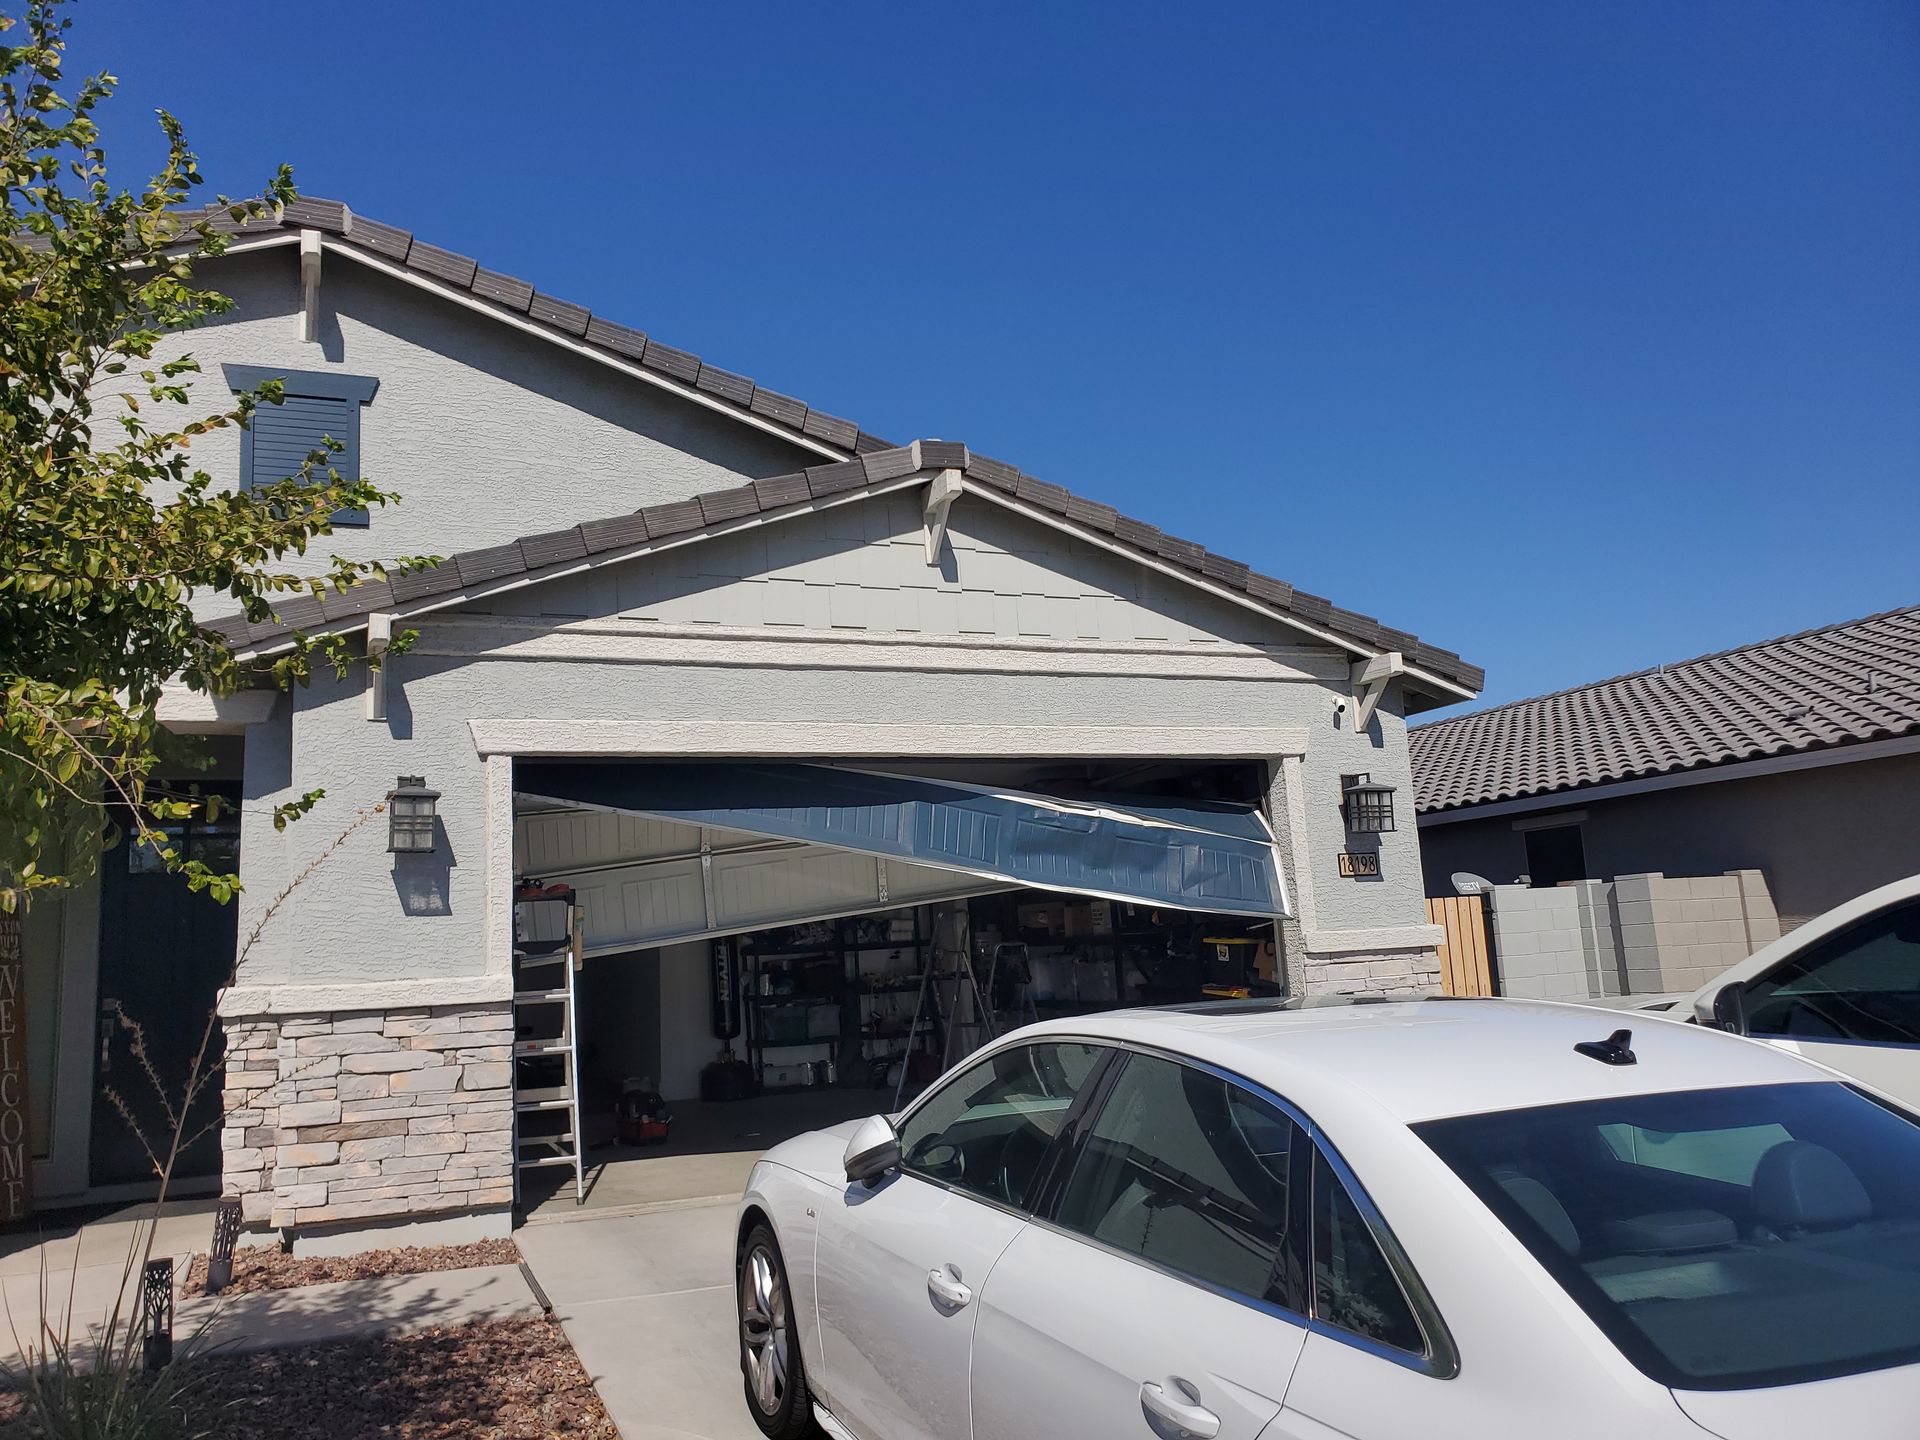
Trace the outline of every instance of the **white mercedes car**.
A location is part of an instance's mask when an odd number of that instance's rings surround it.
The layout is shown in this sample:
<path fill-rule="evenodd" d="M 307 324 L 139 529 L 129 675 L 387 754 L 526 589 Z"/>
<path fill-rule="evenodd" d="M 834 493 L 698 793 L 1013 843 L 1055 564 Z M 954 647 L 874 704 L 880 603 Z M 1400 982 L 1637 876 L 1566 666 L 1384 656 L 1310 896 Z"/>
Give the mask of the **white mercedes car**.
<path fill-rule="evenodd" d="M 1615 1015 L 1579 1006 L 1469 999 L 1295 1010 L 1273 1001 L 1131 1011 L 1027 1027 L 970 1058 L 903 1113 L 802 1136 L 770 1151 L 754 1169 L 739 1212 L 737 1297 L 746 1400 L 763 1433 L 887 1440 L 1251 1440 L 1770 1437 L 1912 1440 L 1920 1428 L 1920 1120 L 1810 1062 L 1723 1032 Z"/>

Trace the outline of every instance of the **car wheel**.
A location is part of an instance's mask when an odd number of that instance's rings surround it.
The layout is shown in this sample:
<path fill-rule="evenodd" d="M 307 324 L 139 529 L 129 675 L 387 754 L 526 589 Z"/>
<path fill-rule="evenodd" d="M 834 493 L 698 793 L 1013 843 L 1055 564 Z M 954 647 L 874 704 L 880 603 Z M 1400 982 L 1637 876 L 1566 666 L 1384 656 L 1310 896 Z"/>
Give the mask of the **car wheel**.
<path fill-rule="evenodd" d="M 812 1433 L 812 1408 L 802 1363 L 784 1263 L 771 1229 L 763 1223 L 753 1226 L 741 1248 L 737 1293 L 741 1358 L 746 1399 L 760 1430 L 774 1440 L 795 1440 Z"/>

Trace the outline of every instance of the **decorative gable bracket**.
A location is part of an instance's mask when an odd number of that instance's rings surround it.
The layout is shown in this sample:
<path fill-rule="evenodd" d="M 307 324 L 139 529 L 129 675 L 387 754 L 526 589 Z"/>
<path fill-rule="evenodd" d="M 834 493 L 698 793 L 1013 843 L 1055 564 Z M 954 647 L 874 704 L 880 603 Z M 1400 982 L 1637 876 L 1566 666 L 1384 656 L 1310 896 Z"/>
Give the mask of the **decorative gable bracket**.
<path fill-rule="evenodd" d="M 1402 652 L 1391 651 L 1351 664 L 1350 673 L 1357 704 L 1355 732 L 1367 731 L 1390 680 L 1405 674 L 1406 666 Z"/>
<path fill-rule="evenodd" d="M 945 537 L 950 509 L 954 501 L 962 492 L 962 477 L 959 469 L 945 469 L 936 474 L 929 484 L 924 508 L 926 563 L 936 567 L 940 562 L 940 553 Z"/>
<path fill-rule="evenodd" d="M 366 692 L 366 718 L 370 721 L 384 721 L 387 717 L 387 694 L 385 660 L 391 643 L 396 616 L 392 613 L 376 612 L 368 616 L 366 653 L 369 664 L 368 685 Z"/>
<path fill-rule="evenodd" d="M 318 340 L 318 314 L 322 259 L 322 238 L 319 230 L 303 229 L 300 233 L 300 275 L 302 291 L 302 303 L 300 317 L 300 338 L 304 343 Z"/>

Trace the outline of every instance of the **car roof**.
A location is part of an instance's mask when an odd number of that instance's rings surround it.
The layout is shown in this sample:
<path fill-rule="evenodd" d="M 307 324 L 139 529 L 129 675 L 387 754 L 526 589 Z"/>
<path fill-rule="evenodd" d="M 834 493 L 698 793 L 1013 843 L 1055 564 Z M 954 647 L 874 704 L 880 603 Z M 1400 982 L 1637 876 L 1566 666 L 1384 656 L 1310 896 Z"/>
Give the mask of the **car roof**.
<path fill-rule="evenodd" d="M 1039 1028 L 1160 1047 L 1233 1071 L 1271 1089 L 1317 1121 L 1364 1098 L 1370 1107 L 1404 1123 L 1468 1114 L 1661 1092 L 1836 1079 L 1829 1070 L 1760 1043 L 1669 1019 L 1568 1004 L 1503 999 L 1429 1000 L 1300 1008 L 1270 1001 L 1119 1011 L 1050 1023 Z M 1575 1050 L 1576 1043 L 1603 1041 L 1616 1029 L 1630 1030 L 1635 1064 L 1610 1065 Z"/>

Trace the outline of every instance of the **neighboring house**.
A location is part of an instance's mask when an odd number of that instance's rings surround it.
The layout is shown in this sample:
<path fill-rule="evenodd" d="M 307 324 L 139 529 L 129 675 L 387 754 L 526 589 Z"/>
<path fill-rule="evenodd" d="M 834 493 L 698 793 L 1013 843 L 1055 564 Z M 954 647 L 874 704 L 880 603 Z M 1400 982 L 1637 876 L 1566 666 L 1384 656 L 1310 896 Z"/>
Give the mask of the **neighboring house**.
<path fill-rule="evenodd" d="M 1452 895 L 1451 875 L 1467 871 L 1501 885 L 1524 877 L 1534 886 L 1662 872 L 1682 877 L 1760 870 L 1785 929 L 1920 867 L 1920 607 L 1829 626 L 1416 727 L 1410 734 L 1427 894 Z"/>
<path fill-rule="evenodd" d="M 574 885 L 587 915 L 579 1029 L 614 1047 L 607 1074 L 661 1076 L 669 1097 L 689 1095 L 719 1046 L 707 1027 L 712 936 L 992 892 L 1004 900 L 1035 879 L 1015 844 L 994 849 L 992 827 L 1040 826 L 1073 862 L 1041 883 L 1125 901 L 1143 925 L 1168 923 L 1153 897 L 1259 917 L 1290 988 L 1405 994 L 1434 986 L 1436 929 L 1425 919 L 1403 717 L 1474 695 L 1482 673 L 1456 655 L 947 441 L 892 442 L 328 201 L 306 200 L 244 231 L 207 277 L 238 304 L 186 338 L 212 386 L 284 375 L 293 403 L 195 450 L 199 462 L 239 483 L 277 479 L 321 433 L 404 503 L 343 522 L 332 547 L 360 559 L 426 552 L 448 557 L 437 568 L 281 606 L 276 624 L 213 619 L 244 655 L 271 656 L 297 631 L 344 633 L 377 650 L 398 630 L 419 637 L 383 670 L 223 700 L 170 696 L 169 724 L 198 736 L 240 816 L 181 834 L 191 854 L 237 858 L 246 891 L 235 908 L 214 909 L 123 847 L 105 856 L 99 881 L 32 912 L 28 937 L 36 1194 L 43 1204 L 137 1193 L 144 1166 L 105 1090 L 142 1105 L 120 1013 L 140 1019 L 163 1071 L 189 1053 L 239 936 L 259 935 L 219 1005 L 228 1071 L 189 1169 L 242 1194 L 249 1223 L 300 1231 L 457 1216 L 440 1233 L 505 1229 L 514 1176 L 516 886 L 529 875 Z M 930 777 L 854 807 L 933 818 L 902 850 L 872 833 L 804 828 L 850 781 L 827 764 Z M 355 814 L 381 804 L 405 775 L 439 792 L 423 851 L 391 853 L 386 815 L 329 849 Z M 1067 788 L 1114 797 L 1146 791 L 1178 814 L 1143 825 L 1042 813 Z M 1399 799 L 1398 826 L 1365 830 L 1348 789 L 1358 778 Z M 274 806 L 323 786 L 321 808 L 280 832 Z M 970 806 L 1002 809 L 969 830 Z"/>

